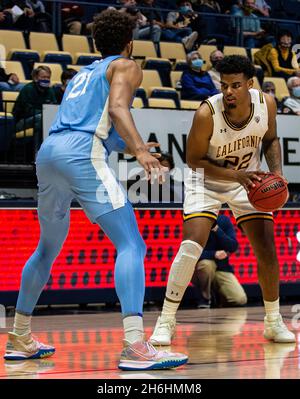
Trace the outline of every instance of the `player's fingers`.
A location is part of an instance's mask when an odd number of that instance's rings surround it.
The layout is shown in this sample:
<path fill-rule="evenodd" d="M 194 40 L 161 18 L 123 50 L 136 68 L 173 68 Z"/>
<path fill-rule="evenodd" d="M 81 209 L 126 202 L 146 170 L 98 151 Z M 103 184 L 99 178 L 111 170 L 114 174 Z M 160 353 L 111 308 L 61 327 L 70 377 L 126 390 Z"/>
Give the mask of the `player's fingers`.
<path fill-rule="evenodd" d="M 260 182 L 262 181 L 262 179 L 257 173 L 256 171 L 255 173 L 251 173 L 250 175 L 250 179 L 252 180 L 256 180 Z"/>
<path fill-rule="evenodd" d="M 151 155 L 157 159 L 161 158 L 161 154 L 159 153 L 151 153 Z"/>
<path fill-rule="evenodd" d="M 146 142 L 146 147 L 149 149 L 155 147 L 160 147 L 160 144 L 156 142 L 148 142 L 147 144 Z"/>

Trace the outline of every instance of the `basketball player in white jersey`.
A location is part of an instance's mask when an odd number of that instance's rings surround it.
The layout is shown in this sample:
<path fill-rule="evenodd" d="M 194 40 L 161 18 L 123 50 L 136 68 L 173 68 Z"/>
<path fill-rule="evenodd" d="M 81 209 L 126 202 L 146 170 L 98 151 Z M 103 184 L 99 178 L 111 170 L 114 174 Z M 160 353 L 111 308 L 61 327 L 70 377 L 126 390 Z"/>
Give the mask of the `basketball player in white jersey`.
<path fill-rule="evenodd" d="M 203 102 L 195 114 L 187 145 L 187 163 L 191 169 L 189 177 L 185 183 L 186 187 L 184 209 L 183 241 L 171 266 L 163 309 L 150 340 L 151 344 L 170 345 L 176 323 L 175 315 L 184 293 L 190 281 L 197 263 L 205 246 L 211 229 L 214 225 L 222 203 L 228 203 L 236 219 L 238 226 L 242 228 L 249 240 L 256 256 L 258 264 L 258 275 L 263 297 L 266 315 L 264 319 L 264 338 L 280 343 L 295 342 L 295 336 L 283 322 L 279 310 L 279 269 L 274 240 L 273 218 L 271 213 L 259 212 L 251 205 L 247 197 L 247 192 L 254 182 L 261 179 L 260 162 L 260 149 L 261 145 L 270 171 L 282 176 L 281 151 L 276 130 L 276 104 L 272 97 L 257 90 L 252 89 L 255 70 L 248 58 L 234 55 L 225 58 L 217 65 L 221 76 L 221 93 Z"/>

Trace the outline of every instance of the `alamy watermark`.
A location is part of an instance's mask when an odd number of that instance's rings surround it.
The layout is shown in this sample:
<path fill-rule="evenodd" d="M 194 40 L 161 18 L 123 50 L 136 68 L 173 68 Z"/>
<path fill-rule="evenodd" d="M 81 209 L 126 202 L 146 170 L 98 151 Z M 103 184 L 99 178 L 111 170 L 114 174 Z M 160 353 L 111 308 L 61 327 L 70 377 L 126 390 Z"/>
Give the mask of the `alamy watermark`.
<path fill-rule="evenodd" d="M 6 310 L 4 305 L 0 304 L 0 329 L 5 328 L 6 328 Z"/>

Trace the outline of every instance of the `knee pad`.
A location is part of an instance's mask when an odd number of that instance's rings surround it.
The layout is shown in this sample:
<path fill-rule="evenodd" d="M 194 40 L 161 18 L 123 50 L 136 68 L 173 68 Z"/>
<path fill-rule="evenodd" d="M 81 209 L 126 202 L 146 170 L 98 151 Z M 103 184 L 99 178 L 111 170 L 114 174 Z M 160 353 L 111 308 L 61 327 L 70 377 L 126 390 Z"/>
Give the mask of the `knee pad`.
<path fill-rule="evenodd" d="M 203 249 L 201 245 L 193 241 L 189 240 L 186 240 L 182 242 L 178 252 L 173 262 L 170 272 L 170 278 L 172 282 L 178 286 L 187 286 L 191 279 L 195 269 L 195 267 L 202 253 Z"/>

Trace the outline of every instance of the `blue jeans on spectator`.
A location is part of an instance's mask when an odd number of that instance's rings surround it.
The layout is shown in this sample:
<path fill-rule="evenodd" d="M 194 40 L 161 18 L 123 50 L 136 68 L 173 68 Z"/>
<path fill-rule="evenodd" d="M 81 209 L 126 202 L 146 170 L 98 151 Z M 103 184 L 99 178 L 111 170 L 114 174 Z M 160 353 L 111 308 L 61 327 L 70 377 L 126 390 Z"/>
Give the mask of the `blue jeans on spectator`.
<path fill-rule="evenodd" d="M 19 91 L 23 88 L 25 84 L 24 83 L 20 83 L 13 85 L 6 82 L 0 82 L 0 91 Z"/>
<path fill-rule="evenodd" d="M 133 33 L 133 38 L 136 39 L 150 39 L 155 43 L 159 43 L 161 35 L 162 30 L 161 30 L 160 26 L 153 24 L 155 25 L 138 28 L 136 28 Z"/>
<path fill-rule="evenodd" d="M 184 27 L 186 28 L 172 29 L 163 29 L 162 34 L 162 39 L 167 41 L 174 42 L 182 42 L 182 39 L 187 36 L 188 36 L 192 33 L 192 29 L 188 27 Z"/>

